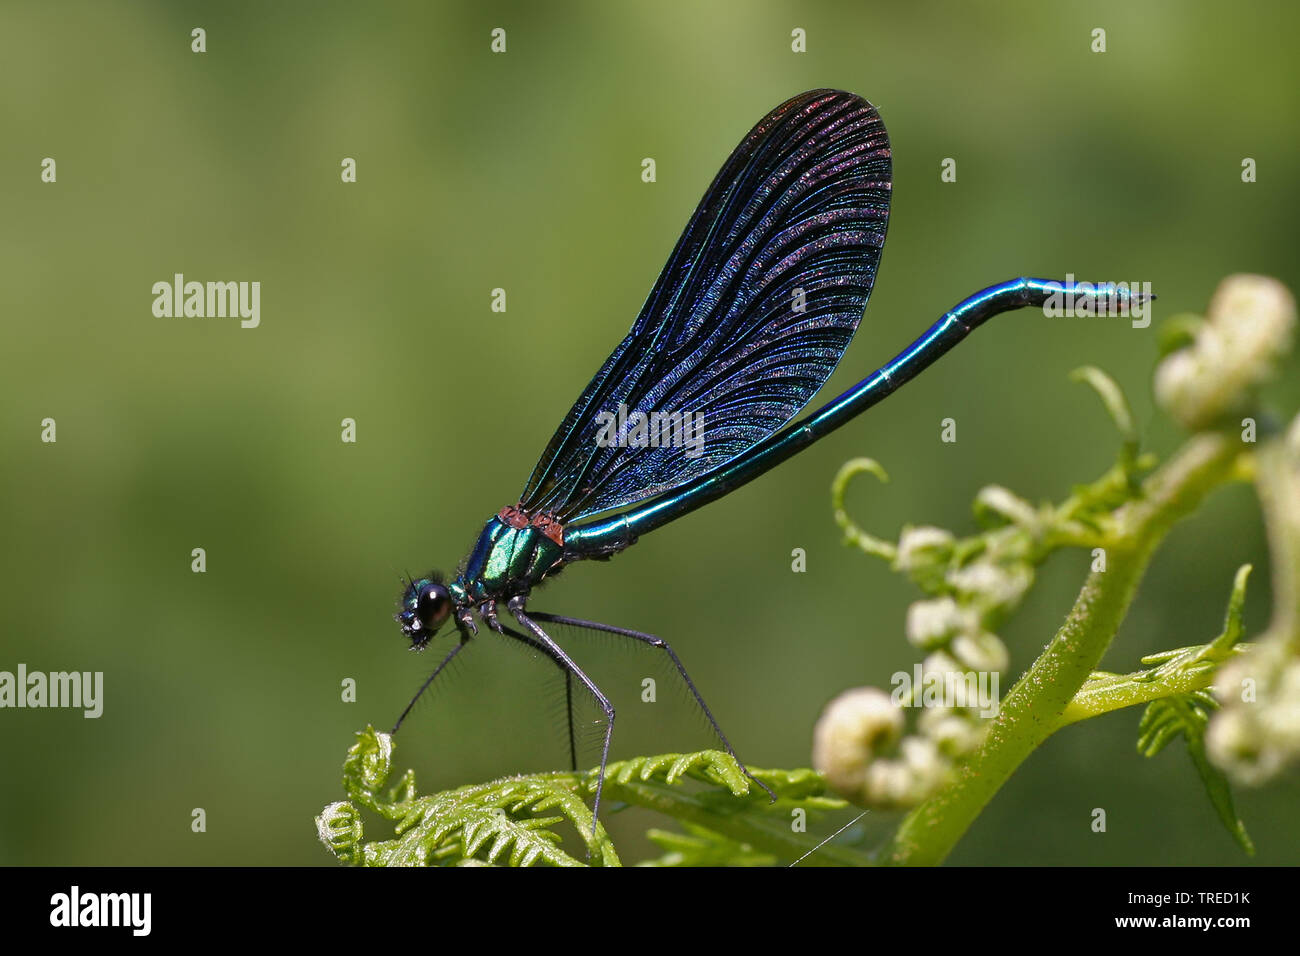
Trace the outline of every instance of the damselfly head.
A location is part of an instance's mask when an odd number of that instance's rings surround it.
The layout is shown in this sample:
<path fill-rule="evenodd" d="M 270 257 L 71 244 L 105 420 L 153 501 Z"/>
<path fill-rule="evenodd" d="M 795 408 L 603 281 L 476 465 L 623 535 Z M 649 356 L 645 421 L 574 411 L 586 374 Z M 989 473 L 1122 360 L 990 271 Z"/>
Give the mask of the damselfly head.
<path fill-rule="evenodd" d="M 449 618 L 454 608 L 454 602 L 440 574 L 433 572 L 427 576 L 417 579 L 409 579 L 400 598 L 399 612 L 395 617 L 401 627 L 402 633 L 411 640 L 413 649 L 422 650 L 433 638 L 441 627 Z"/>

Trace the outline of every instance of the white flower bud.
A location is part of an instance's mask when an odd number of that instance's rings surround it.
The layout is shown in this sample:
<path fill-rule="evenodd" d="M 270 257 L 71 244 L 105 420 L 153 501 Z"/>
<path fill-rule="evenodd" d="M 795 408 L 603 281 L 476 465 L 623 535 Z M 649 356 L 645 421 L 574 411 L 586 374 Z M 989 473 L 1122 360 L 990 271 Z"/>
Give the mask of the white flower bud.
<path fill-rule="evenodd" d="M 967 669 L 979 672 L 1005 671 L 1009 663 L 1008 651 L 1002 641 L 994 634 L 984 631 L 959 635 L 953 641 L 950 648 L 952 653 Z"/>
<path fill-rule="evenodd" d="M 947 576 L 947 583 L 962 595 L 975 600 L 986 608 L 1015 606 L 1033 582 L 1033 570 L 1025 565 L 1001 566 L 982 560 L 950 572 Z"/>
<path fill-rule="evenodd" d="M 946 774 L 949 764 L 942 757 L 934 741 L 924 737 L 912 736 L 905 739 L 900 746 L 903 761 L 912 773 L 914 780 L 925 785 L 919 789 L 926 791 Z"/>
<path fill-rule="evenodd" d="M 1216 692 L 1224 707 L 1212 719 L 1206 733 L 1207 752 L 1213 761 L 1243 784 L 1256 785 L 1266 782 L 1300 756 L 1300 663 L 1286 641 L 1275 637 L 1263 640 L 1245 655 L 1224 666 L 1215 678 Z M 1242 700 L 1242 689 L 1250 681 L 1255 695 L 1249 700 Z"/>
<path fill-rule="evenodd" d="M 1300 755 L 1300 660 L 1291 659 L 1284 667 L 1270 696 L 1269 704 L 1261 715 L 1261 722 L 1269 741 L 1293 755 Z"/>
<path fill-rule="evenodd" d="M 907 572 L 947 560 L 955 542 L 954 536 L 949 532 L 941 528 L 929 526 L 905 527 L 901 533 L 895 565 L 898 569 Z"/>
<path fill-rule="evenodd" d="M 1239 707 L 1215 715 L 1206 732 L 1206 748 L 1212 760 L 1230 774 L 1237 782 L 1247 785 L 1258 785 L 1272 778 L 1282 766 L 1281 755 L 1276 751 L 1262 746 L 1257 727 Z"/>
<path fill-rule="evenodd" d="M 833 789 L 845 795 L 860 798 L 863 793 L 868 769 L 878 756 L 895 745 L 901 735 L 904 724 L 904 714 L 885 691 L 872 687 L 865 687 L 844 692 L 829 703 L 819 719 L 814 731 L 813 766 L 825 776 Z"/>
<path fill-rule="evenodd" d="M 1033 526 L 1038 523 L 1039 515 L 1032 505 L 1002 486 L 991 485 L 979 490 L 974 505 L 977 514 L 986 515 L 995 515 L 1013 524 L 1024 526 Z"/>
<path fill-rule="evenodd" d="M 979 627 L 973 610 L 961 608 L 951 597 L 945 597 L 914 602 L 908 609 L 906 628 L 907 640 L 914 646 L 926 650 L 941 646 L 958 634 Z"/>
<path fill-rule="evenodd" d="M 915 806 L 935 793 L 947 779 L 951 764 L 941 753 L 933 741 L 923 737 L 912 736 L 903 740 L 900 746 L 900 759 L 875 761 L 868 769 L 863 797 L 865 805 L 880 809 L 901 809 Z"/>
<path fill-rule="evenodd" d="M 947 708 L 929 708 L 924 711 L 918 723 L 919 730 L 936 744 L 940 752 L 950 757 L 964 756 L 978 747 L 986 733 L 988 725 L 987 721 L 980 721 Z"/>
<path fill-rule="evenodd" d="M 922 676 L 936 673 L 941 675 L 950 673 L 959 674 L 965 670 L 962 664 L 949 654 L 943 651 L 937 651 L 928 655 L 922 662 Z"/>
<path fill-rule="evenodd" d="M 902 762 L 893 760 L 879 760 L 868 768 L 861 800 L 874 809 L 898 809 L 909 805 L 908 797 L 912 787 L 912 780 L 907 767 Z"/>
<path fill-rule="evenodd" d="M 1240 409 L 1252 388 L 1269 377 L 1279 359 L 1289 351 L 1296 319 L 1295 302 L 1287 288 L 1272 278 L 1252 275 L 1233 275 L 1222 282 L 1211 300 L 1207 322 L 1200 328 L 1192 345 L 1168 356 L 1156 370 L 1155 393 L 1160 406 L 1183 425 L 1191 429 L 1204 428 Z"/>

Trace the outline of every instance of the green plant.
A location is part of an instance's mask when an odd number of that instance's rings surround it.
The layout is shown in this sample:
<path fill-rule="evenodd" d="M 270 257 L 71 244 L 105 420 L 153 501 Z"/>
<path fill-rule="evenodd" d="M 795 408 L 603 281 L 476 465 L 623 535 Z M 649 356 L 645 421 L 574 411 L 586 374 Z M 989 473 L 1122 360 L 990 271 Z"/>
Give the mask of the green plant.
<path fill-rule="evenodd" d="M 606 799 L 651 809 L 679 821 L 686 832 L 650 831 L 665 852 L 656 865 L 765 865 L 803 860 L 825 865 L 940 863 L 1003 784 L 1038 746 L 1062 728 L 1125 707 L 1144 705 L 1137 748 L 1150 757 L 1181 736 L 1220 819 L 1248 854 L 1254 848 L 1233 806 L 1228 780 L 1251 785 L 1270 779 L 1300 755 L 1300 417 L 1281 428 L 1259 407 L 1258 388 L 1290 348 L 1296 312 L 1289 292 L 1272 280 L 1240 275 L 1224 281 L 1206 319 L 1181 316 L 1165 324 L 1155 390 L 1162 408 L 1191 432 L 1183 447 L 1162 463 L 1142 450 L 1120 387 L 1098 369 L 1083 368 L 1074 376 L 1097 392 L 1122 437 L 1116 465 L 1057 504 L 1033 505 L 1001 487 L 983 489 L 974 510 L 984 530 L 963 538 L 934 527 L 904 527 L 897 544 L 874 537 L 853 522 L 843 504 L 847 485 L 864 471 L 885 479 L 883 468 L 867 458 L 846 463 L 831 486 L 835 516 L 848 544 L 891 563 L 927 595 L 908 612 L 907 639 L 925 655 L 910 688 L 848 690 L 827 707 L 814 733 L 814 770 L 753 771 L 779 795 L 775 805 L 753 794 L 732 758 L 717 751 L 643 758 L 610 765 Z M 392 738 L 367 729 L 349 753 L 343 777 L 349 800 L 329 805 L 317 822 L 321 839 L 344 862 L 377 865 L 488 863 L 578 865 L 584 861 L 564 848 L 559 825 L 568 823 L 592 865 L 618 865 L 619 858 L 603 827 L 591 835 L 592 772 L 524 775 L 420 798 L 409 770 L 387 796 L 380 796 L 391 769 Z M 1112 675 L 1095 669 L 1124 619 L 1152 556 L 1175 523 L 1192 514 L 1217 487 L 1252 480 L 1260 497 L 1269 539 L 1274 599 L 1273 620 L 1252 644 L 1241 643 L 1248 565 L 1235 575 L 1223 629 L 1205 643 L 1148 656 L 1134 673 Z M 1093 564 L 1071 611 L 1043 652 L 1000 700 L 973 678 L 1001 674 L 1009 657 L 996 632 L 1016 610 L 1042 562 L 1063 547 L 1089 550 Z M 835 841 L 821 845 L 790 821 L 847 805 L 830 790 L 863 807 L 907 811 L 889 843 L 872 854 Z M 396 839 L 365 844 L 359 806 L 396 823 Z M 910 733 L 906 728 L 910 703 L 925 704 Z"/>
<path fill-rule="evenodd" d="M 375 866 L 490 864 L 579 866 L 584 861 L 564 848 L 557 825 L 567 823 L 593 865 L 620 866 L 619 857 L 602 824 L 592 834 L 592 816 L 585 800 L 594 794 L 594 772 L 559 772 L 516 776 L 426 796 L 417 796 L 413 771 L 409 771 L 384 795 L 392 767 L 393 737 L 369 728 L 359 733 L 344 765 L 344 787 L 350 799 L 329 805 L 316 820 L 319 837 L 343 862 Z M 810 815 L 846 806 L 844 801 L 826 795 L 824 780 L 812 770 L 781 771 L 750 769 L 778 795 L 774 804 L 762 793 L 755 795 L 735 760 L 723 751 L 643 757 L 609 764 L 605 790 L 610 806 L 622 803 L 648 808 L 684 823 L 687 835 L 652 830 L 651 838 L 665 849 L 665 855 L 646 864 L 666 866 L 724 862 L 763 865 L 800 856 L 816 848 L 817 840 L 790 828 L 795 811 Z M 359 806 L 395 823 L 395 839 L 365 843 Z M 863 853 L 842 847 L 824 847 L 817 855 L 817 863 L 857 864 L 869 861 Z M 704 785 L 691 791 L 683 786 L 688 780 Z"/>

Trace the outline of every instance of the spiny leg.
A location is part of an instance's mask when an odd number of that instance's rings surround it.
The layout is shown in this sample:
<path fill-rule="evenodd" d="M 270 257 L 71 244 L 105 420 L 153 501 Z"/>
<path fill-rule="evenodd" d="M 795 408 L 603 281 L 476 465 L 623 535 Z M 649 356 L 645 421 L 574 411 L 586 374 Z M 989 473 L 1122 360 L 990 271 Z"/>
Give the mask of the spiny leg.
<path fill-rule="evenodd" d="M 767 793 L 774 803 L 776 795 L 766 784 L 754 777 L 735 752 L 676 653 L 665 640 L 651 634 L 591 621 L 546 613 L 533 612 L 532 617 L 540 621 L 582 628 L 629 637 L 665 651 L 708 720 L 727 753 L 734 758 L 745 776 Z"/>
<path fill-rule="evenodd" d="M 572 682 L 573 678 L 571 673 L 565 669 L 566 712 L 567 716 L 571 763 L 571 769 L 576 773 L 578 769 L 578 764 L 574 717 L 573 704 Z"/>
<path fill-rule="evenodd" d="M 390 734 L 395 735 L 415 704 L 436 678 L 450 662 L 468 643 L 468 637 L 462 636 L 461 640 L 449 652 L 425 681 L 399 717 Z"/>
<path fill-rule="evenodd" d="M 539 641 L 548 647 L 553 654 L 588 690 L 601 708 L 605 716 L 606 726 L 593 808 L 592 837 L 596 836 L 600 805 L 615 717 L 615 710 L 611 703 L 599 688 L 525 611 L 525 597 L 517 596 L 510 599 L 508 607 L 517 620 Z"/>
<path fill-rule="evenodd" d="M 478 610 L 485 623 L 493 630 L 500 634 L 510 636 L 542 653 L 558 666 L 565 678 L 566 710 L 571 767 L 576 772 L 578 768 L 572 690 L 572 675 L 566 666 L 543 644 L 500 623 L 497 613 L 495 600 L 488 600 L 479 605 Z"/>
<path fill-rule="evenodd" d="M 500 632 L 519 641 L 543 654 L 559 668 L 565 679 L 566 705 L 566 712 L 568 727 L 568 738 L 572 770 L 577 771 L 578 767 L 577 758 L 572 689 L 573 676 L 569 670 L 552 652 L 546 645 L 508 626 L 500 625 Z"/>

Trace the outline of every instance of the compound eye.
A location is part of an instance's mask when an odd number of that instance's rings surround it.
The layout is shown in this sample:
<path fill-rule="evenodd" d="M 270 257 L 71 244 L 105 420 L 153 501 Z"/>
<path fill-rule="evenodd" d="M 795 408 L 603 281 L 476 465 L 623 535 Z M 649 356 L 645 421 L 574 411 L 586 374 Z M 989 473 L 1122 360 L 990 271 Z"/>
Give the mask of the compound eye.
<path fill-rule="evenodd" d="M 448 618 L 452 609 L 452 602 L 447 588 L 440 584 L 431 583 L 422 589 L 417 599 L 416 616 L 422 628 L 429 632 L 436 631 Z"/>

